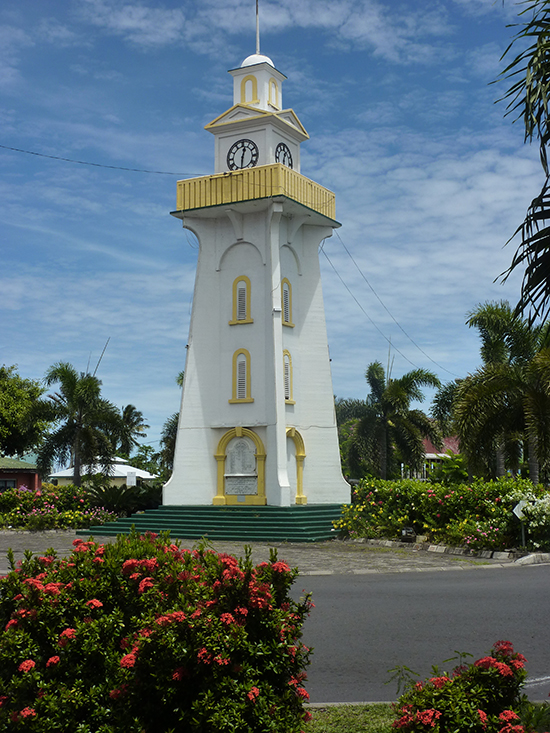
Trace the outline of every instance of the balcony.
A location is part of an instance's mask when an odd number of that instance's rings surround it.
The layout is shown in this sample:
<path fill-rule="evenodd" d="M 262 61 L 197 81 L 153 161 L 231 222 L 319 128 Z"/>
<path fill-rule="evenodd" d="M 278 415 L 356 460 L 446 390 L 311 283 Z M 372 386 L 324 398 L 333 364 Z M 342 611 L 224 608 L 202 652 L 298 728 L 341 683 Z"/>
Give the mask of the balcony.
<path fill-rule="evenodd" d="M 279 163 L 237 171 L 177 181 L 177 212 L 171 212 L 175 215 L 196 210 L 241 202 L 254 201 L 282 196 L 295 202 L 331 220 L 335 219 L 335 197 L 334 193 L 285 166 Z"/>

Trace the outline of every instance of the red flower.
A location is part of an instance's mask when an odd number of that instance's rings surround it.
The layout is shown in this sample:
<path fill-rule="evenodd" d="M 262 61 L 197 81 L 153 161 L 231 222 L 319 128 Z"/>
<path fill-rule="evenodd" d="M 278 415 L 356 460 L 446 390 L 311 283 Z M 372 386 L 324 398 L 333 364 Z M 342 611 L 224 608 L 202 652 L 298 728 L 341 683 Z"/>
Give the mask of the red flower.
<path fill-rule="evenodd" d="M 8 697 L 4 695 L 1 695 L 0 698 L 0 708 L 3 706 L 8 699 Z"/>
<path fill-rule="evenodd" d="M 425 725 L 428 725 L 432 727 L 435 727 L 438 718 L 442 716 L 441 712 L 434 709 L 428 709 L 426 710 L 417 712 L 416 719 Z"/>
<path fill-rule="evenodd" d="M 259 689 L 255 686 L 253 686 L 247 694 L 248 699 L 252 701 L 253 702 L 255 702 L 259 694 Z"/>
<path fill-rule="evenodd" d="M 228 626 L 235 622 L 234 616 L 230 613 L 222 613 L 220 617 L 221 622 L 226 625 Z"/>
<path fill-rule="evenodd" d="M 97 599 L 91 599 L 86 602 L 86 605 L 90 607 L 91 608 L 101 608 L 103 605 L 103 603 Z"/>
<path fill-rule="evenodd" d="M 487 724 L 487 715 L 483 710 L 479 709 L 478 708 L 478 713 L 480 718 L 483 729 L 485 729 Z"/>
<path fill-rule="evenodd" d="M 22 718 L 27 718 L 34 717 L 36 716 L 36 712 L 33 708 L 27 707 L 26 707 L 20 711 L 20 714 Z"/>
<path fill-rule="evenodd" d="M 512 643 L 509 641 L 498 640 L 494 645 L 493 650 L 495 653 L 499 653 L 505 656 L 511 656 L 514 652 Z"/>
<path fill-rule="evenodd" d="M 133 652 L 122 657 L 120 661 L 120 666 L 128 669 L 134 667 L 136 662 L 136 656 Z"/>
<path fill-rule="evenodd" d="M 499 714 L 499 720 L 506 722 L 509 722 L 515 720 L 519 720 L 520 718 L 518 714 L 511 710 L 505 710 Z"/>
<path fill-rule="evenodd" d="M 307 691 L 302 687 L 298 687 L 297 689 L 296 687 L 296 692 L 297 696 L 303 699 L 309 699 L 309 695 Z"/>
<path fill-rule="evenodd" d="M 33 669 L 36 665 L 36 663 L 31 659 L 27 659 L 20 664 L 18 668 L 20 672 L 21 671 L 26 673 Z"/>
<path fill-rule="evenodd" d="M 187 674 L 183 667 L 179 667 L 174 670 L 174 671 L 172 675 L 172 680 L 176 681 L 180 681 L 184 679 L 187 675 Z"/>
<path fill-rule="evenodd" d="M 60 657 L 58 656 L 52 656 L 47 660 L 46 667 L 49 667 L 58 664 L 60 660 Z"/>
<path fill-rule="evenodd" d="M 207 649 L 203 647 L 198 651 L 197 658 L 199 662 L 204 662 L 202 663 L 210 664 L 212 661 L 212 655 Z"/>
<path fill-rule="evenodd" d="M 186 618 L 186 616 L 184 612 L 180 611 L 175 611 L 168 615 L 175 621 L 178 622 L 183 622 Z"/>
<path fill-rule="evenodd" d="M 449 678 L 445 676 L 440 676 L 442 677 L 435 677 L 430 679 L 430 681 L 436 689 L 441 689 L 449 680 Z"/>
<path fill-rule="evenodd" d="M 138 594 L 142 594 L 149 589 L 153 588 L 154 586 L 153 578 L 149 577 L 147 577 L 142 580 L 141 581 L 138 588 Z"/>
<path fill-rule="evenodd" d="M 5 629 L 6 631 L 10 628 L 15 627 L 17 627 L 18 623 L 19 622 L 15 619 L 11 619 L 6 625 Z"/>
<path fill-rule="evenodd" d="M 116 688 L 110 691 L 109 696 L 110 698 L 115 700 L 126 694 L 128 687 L 125 683 L 120 688 Z"/>
<path fill-rule="evenodd" d="M 281 561 L 276 561 L 278 562 L 273 563 L 272 568 L 275 572 L 279 572 L 281 573 L 286 572 L 290 572 L 290 568 L 285 562 Z"/>
<path fill-rule="evenodd" d="M 68 642 L 76 637 L 76 630 L 72 628 L 66 628 L 60 635 L 58 643 L 59 646 L 64 647 Z"/>

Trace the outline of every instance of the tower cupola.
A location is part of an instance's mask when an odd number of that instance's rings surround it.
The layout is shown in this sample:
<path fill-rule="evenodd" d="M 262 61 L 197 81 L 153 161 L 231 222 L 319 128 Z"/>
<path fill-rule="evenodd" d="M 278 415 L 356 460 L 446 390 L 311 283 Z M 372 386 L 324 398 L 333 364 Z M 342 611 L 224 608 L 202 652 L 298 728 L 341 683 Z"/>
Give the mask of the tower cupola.
<path fill-rule="evenodd" d="M 276 112 L 282 109 L 282 82 L 286 79 L 285 75 L 278 71 L 269 57 L 259 54 L 252 54 L 245 59 L 240 67 L 229 71 L 234 80 L 234 86 L 233 105 L 242 104 L 269 112 Z"/>

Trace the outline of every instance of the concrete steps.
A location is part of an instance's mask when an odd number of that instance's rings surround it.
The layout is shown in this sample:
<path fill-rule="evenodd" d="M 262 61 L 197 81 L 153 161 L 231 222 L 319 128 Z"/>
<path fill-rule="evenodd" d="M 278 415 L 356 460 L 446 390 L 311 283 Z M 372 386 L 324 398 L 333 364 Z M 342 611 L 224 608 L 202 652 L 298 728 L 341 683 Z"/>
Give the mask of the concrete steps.
<path fill-rule="evenodd" d="M 284 507 L 265 506 L 261 507 L 247 506 L 163 506 L 105 524 L 78 531 L 79 535 L 96 535 L 111 536 L 129 533 L 133 525 L 141 533 L 148 531 L 157 533 L 169 530 L 171 537 L 190 539 L 205 537 L 212 541 L 221 540 L 251 542 L 313 542 L 331 539 L 337 535 L 332 522 L 340 518 L 342 506 L 338 504 L 325 504 Z"/>

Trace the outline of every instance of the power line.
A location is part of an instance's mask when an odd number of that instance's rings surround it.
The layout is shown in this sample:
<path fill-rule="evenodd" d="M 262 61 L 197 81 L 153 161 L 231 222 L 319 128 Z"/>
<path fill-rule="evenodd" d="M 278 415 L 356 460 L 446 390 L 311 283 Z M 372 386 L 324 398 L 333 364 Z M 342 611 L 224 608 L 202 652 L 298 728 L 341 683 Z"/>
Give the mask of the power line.
<path fill-rule="evenodd" d="M 334 271 L 348 292 L 364 314 L 384 339 L 408 362 L 414 367 L 418 368 L 416 364 L 415 364 L 398 349 L 392 344 L 390 339 L 386 336 L 368 314 L 347 285 L 335 267 L 331 260 L 323 248 L 321 250 Z"/>
<path fill-rule="evenodd" d="M 341 238 L 339 232 L 336 232 L 339 241 L 363 279 L 384 309 L 402 332 L 411 342 L 425 357 L 439 368 L 456 377 L 458 376 L 438 363 L 427 354 L 403 328 L 386 306 L 373 287 L 363 272 L 347 247 Z"/>
<path fill-rule="evenodd" d="M 194 176 L 200 176 L 204 174 L 189 174 L 143 169 L 138 169 L 102 164 L 92 162 L 73 159 L 40 153 L 39 152 L 26 150 L 0 144 L 0 148 L 26 154 L 72 163 L 110 169 L 153 174 L 177 176 L 181 175 Z"/>

